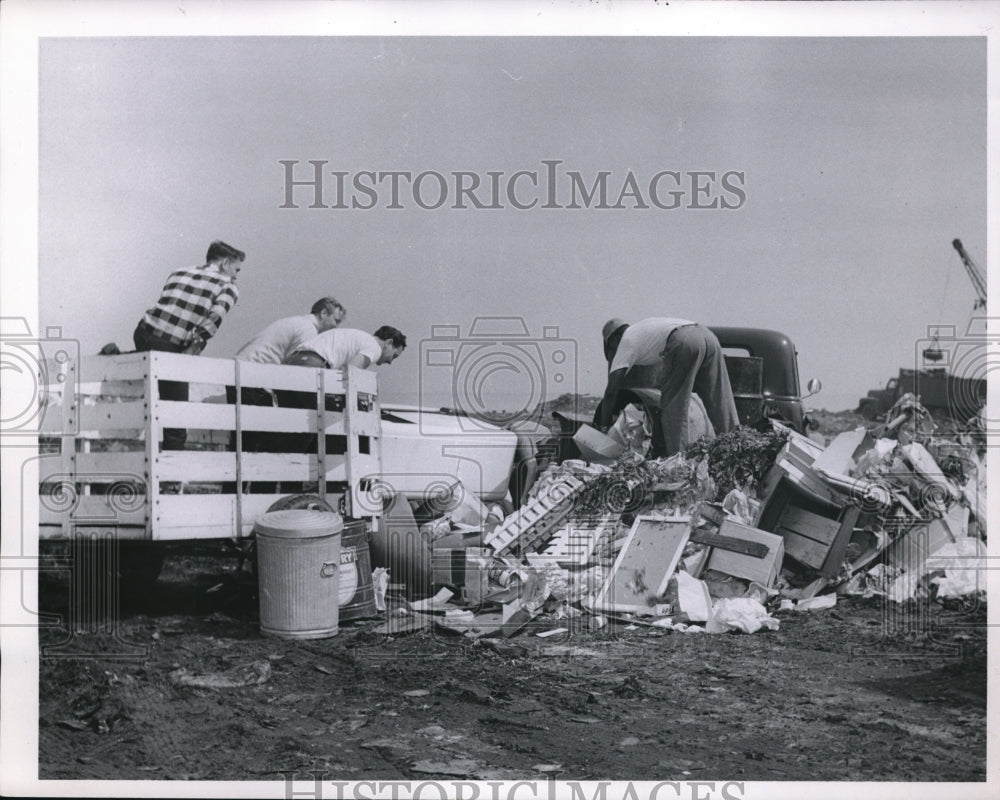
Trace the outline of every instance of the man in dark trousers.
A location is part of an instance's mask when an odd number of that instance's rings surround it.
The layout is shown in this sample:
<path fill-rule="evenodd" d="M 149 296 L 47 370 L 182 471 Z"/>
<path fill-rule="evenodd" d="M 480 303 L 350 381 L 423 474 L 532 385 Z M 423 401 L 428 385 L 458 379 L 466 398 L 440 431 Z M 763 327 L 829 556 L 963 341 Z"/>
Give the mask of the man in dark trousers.
<path fill-rule="evenodd" d="M 609 365 L 608 381 L 599 412 L 598 427 L 605 431 L 610 427 L 618 410 L 619 394 L 626 385 L 626 375 L 635 368 L 648 368 L 657 378 L 661 393 L 660 408 L 664 455 L 669 456 L 681 451 L 689 442 L 689 410 L 692 392 L 698 395 L 717 434 L 723 434 L 739 426 L 738 414 L 720 343 L 713 333 L 704 326 L 686 319 L 654 317 L 645 319 L 631 325 L 617 318 L 608 321 L 603 328 L 604 349 Z"/>
<path fill-rule="evenodd" d="M 155 305 L 147 311 L 136 327 L 133 337 L 136 350 L 199 354 L 209 339 L 215 335 L 225 316 L 237 302 L 239 294 L 235 281 L 245 257 L 245 253 L 221 241 L 214 241 L 208 248 L 205 264 L 199 267 L 179 269 L 170 274 Z M 188 384 L 171 381 L 159 381 L 160 399 L 188 401 Z M 163 450 L 183 450 L 186 442 L 186 431 L 182 429 L 164 429 Z"/>

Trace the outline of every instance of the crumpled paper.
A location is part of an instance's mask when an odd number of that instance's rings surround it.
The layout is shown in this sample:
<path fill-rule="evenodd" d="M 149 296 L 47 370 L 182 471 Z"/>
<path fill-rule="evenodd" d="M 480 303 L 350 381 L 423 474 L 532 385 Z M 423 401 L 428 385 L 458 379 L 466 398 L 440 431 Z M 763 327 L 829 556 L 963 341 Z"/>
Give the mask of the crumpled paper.
<path fill-rule="evenodd" d="M 726 598 L 715 601 L 713 613 L 706 624 L 705 629 L 707 633 L 723 633 L 734 630 L 746 633 L 753 633 L 763 628 L 770 630 L 777 630 L 780 624 L 779 620 L 770 616 L 764 606 L 756 600 L 748 597 Z"/>
<path fill-rule="evenodd" d="M 386 611 L 385 598 L 389 582 L 389 574 L 387 568 L 379 567 L 373 570 L 372 577 L 373 591 L 375 607 L 377 611 Z"/>
<path fill-rule="evenodd" d="M 727 494 L 722 503 L 723 508 L 730 518 L 742 524 L 752 526 L 756 509 L 744 491 L 739 488 L 734 488 Z"/>
<path fill-rule="evenodd" d="M 937 585 L 937 597 L 959 597 L 975 593 L 985 589 L 986 549 L 984 543 L 976 538 L 968 537 L 943 545 L 925 560 L 921 568 L 901 575 L 889 586 L 888 595 L 891 600 L 901 603 L 916 597 L 924 590 L 921 579 L 935 572 L 944 572 L 943 576 L 930 577 L 930 583 Z"/>
<path fill-rule="evenodd" d="M 710 620 L 713 613 L 713 603 L 706 583 L 693 577 L 681 569 L 676 574 L 676 580 L 679 610 L 686 614 L 689 621 L 694 622 L 701 622 Z"/>
<path fill-rule="evenodd" d="M 930 571 L 943 570 L 945 576 L 933 578 L 931 582 L 937 585 L 937 597 L 962 597 L 985 589 L 986 549 L 981 540 L 969 537 L 944 545 L 926 560 L 926 569 Z"/>
<path fill-rule="evenodd" d="M 633 404 L 629 404 L 623 411 L 608 431 L 608 436 L 625 448 L 644 455 L 648 452 L 651 443 L 652 427 L 644 410 Z"/>

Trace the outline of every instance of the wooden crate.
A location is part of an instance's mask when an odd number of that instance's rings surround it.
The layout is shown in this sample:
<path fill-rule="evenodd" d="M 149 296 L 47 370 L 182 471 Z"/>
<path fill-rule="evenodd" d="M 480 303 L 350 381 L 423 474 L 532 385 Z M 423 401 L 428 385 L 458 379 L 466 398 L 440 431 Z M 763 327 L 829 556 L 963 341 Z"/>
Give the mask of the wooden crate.
<path fill-rule="evenodd" d="M 774 531 L 784 539 L 785 553 L 800 563 L 815 570 L 823 577 L 832 578 L 838 574 L 861 511 L 855 506 L 845 506 L 836 515 L 828 516 L 810 511 L 794 503 L 788 503 L 784 508 Z"/>
<path fill-rule="evenodd" d="M 763 544 L 767 549 L 767 555 L 760 557 L 717 547 L 712 549 L 705 566 L 705 570 L 713 570 L 737 577 L 756 582 L 768 587 L 772 586 L 781 569 L 784 553 L 784 540 L 779 534 L 767 532 L 729 520 L 724 520 L 719 530 L 719 535 L 742 541 Z"/>
<path fill-rule="evenodd" d="M 255 521 L 282 493 L 245 493 L 255 483 L 316 484 L 320 494 L 343 494 L 348 515 L 365 507 L 365 486 L 381 474 L 381 426 L 375 373 L 350 367 L 343 371 L 271 365 L 157 352 L 92 357 L 48 366 L 40 435 L 43 454 L 39 461 L 40 526 L 42 538 L 69 538 L 70 532 L 114 528 L 121 538 L 175 540 L 250 536 Z M 259 406 L 227 401 L 226 387 L 298 392 L 316 400 L 312 408 Z M 243 452 L 242 439 L 246 432 L 301 435 L 280 452 Z M 188 448 L 176 452 L 162 450 L 163 428 L 185 428 L 188 432 Z M 161 399 L 160 380 L 187 383 L 190 397 L 186 402 Z M 305 440 L 314 442 L 314 451 L 306 453 Z"/>

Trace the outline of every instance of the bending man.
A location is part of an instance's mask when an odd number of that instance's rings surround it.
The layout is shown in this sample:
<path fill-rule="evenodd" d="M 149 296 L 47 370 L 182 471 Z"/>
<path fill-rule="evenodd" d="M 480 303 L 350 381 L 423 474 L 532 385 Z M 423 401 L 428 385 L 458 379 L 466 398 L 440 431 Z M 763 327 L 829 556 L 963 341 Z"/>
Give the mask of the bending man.
<path fill-rule="evenodd" d="M 235 357 L 242 361 L 270 364 L 282 364 L 307 341 L 329 330 L 338 327 L 346 315 L 345 307 L 334 298 L 327 296 L 316 301 L 308 314 L 284 318 L 271 323 L 240 349 Z"/>
<path fill-rule="evenodd" d="M 333 329 L 320 334 L 305 342 L 285 360 L 286 364 L 337 369 L 352 365 L 367 369 L 372 365 L 391 364 L 406 348 L 406 336 L 394 327 L 383 325 L 373 335 L 357 329 Z"/>
<path fill-rule="evenodd" d="M 698 394 L 717 434 L 728 432 L 739 425 L 738 416 L 721 346 L 713 333 L 702 325 L 685 319 L 654 317 L 629 325 L 619 318 L 608 320 L 603 329 L 605 355 L 609 363 L 608 381 L 601 406 L 598 427 L 606 431 L 618 411 L 619 394 L 626 384 L 626 376 L 633 367 L 660 367 L 662 371 L 659 377 L 661 426 L 665 456 L 673 455 L 689 444 L 688 419 L 692 393 Z"/>
<path fill-rule="evenodd" d="M 240 361 L 267 364 L 281 364 L 306 341 L 338 326 L 346 316 L 346 310 L 340 302 L 331 296 L 318 299 L 312 306 L 310 313 L 280 319 L 267 326 L 237 352 L 235 358 Z M 247 452 L 266 450 L 269 445 L 282 444 L 283 438 L 282 434 L 274 435 L 263 432 L 246 431 L 243 435 L 243 449 Z M 270 406 L 276 405 L 273 392 L 263 388 L 244 387 L 241 392 L 241 402 L 245 405 Z M 236 396 L 235 387 L 226 386 L 227 401 L 234 405 Z"/>

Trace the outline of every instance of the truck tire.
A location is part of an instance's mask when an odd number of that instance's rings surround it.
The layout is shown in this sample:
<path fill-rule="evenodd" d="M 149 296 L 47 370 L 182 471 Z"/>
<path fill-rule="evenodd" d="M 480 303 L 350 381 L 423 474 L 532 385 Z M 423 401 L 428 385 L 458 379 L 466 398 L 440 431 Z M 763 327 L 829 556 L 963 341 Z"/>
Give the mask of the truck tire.
<path fill-rule="evenodd" d="M 317 494 L 306 493 L 306 494 L 291 495 L 280 499 L 274 503 L 268 508 L 268 512 L 274 511 L 294 509 L 309 509 L 322 511 L 335 512 L 334 508 Z"/>
<path fill-rule="evenodd" d="M 875 403 L 870 401 L 862 401 L 859 407 L 859 410 L 863 418 L 869 421 L 875 421 L 878 415 L 877 412 L 877 408 Z"/>

